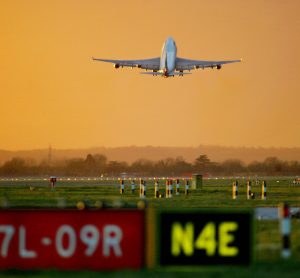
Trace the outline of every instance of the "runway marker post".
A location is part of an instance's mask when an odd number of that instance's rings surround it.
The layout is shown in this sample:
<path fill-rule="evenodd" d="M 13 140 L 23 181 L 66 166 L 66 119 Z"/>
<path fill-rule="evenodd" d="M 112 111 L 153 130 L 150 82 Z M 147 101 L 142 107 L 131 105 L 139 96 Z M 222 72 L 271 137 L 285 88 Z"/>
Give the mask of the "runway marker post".
<path fill-rule="evenodd" d="M 176 195 L 179 195 L 180 193 L 180 180 L 178 179 L 176 179 Z"/>
<path fill-rule="evenodd" d="M 282 245 L 281 256 L 283 259 L 287 259 L 291 257 L 290 242 L 291 225 L 290 214 L 289 205 L 286 203 L 284 203 L 281 207 L 280 221 L 280 225 L 282 240 Z"/>
<path fill-rule="evenodd" d="M 124 183 L 124 179 L 121 179 L 120 182 L 120 193 L 121 195 L 124 194 L 125 187 Z"/>
<path fill-rule="evenodd" d="M 57 182 L 57 177 L 55 176 L 51 176 L 50 179 L 50 181 L 52 189 L 55 187 L 55 183 Z"/>
<path fill-rule="evenodd" d="M 251 184 L 252 186 L 251 181 L 247 181 L 247 198 L 248 200 L 251 199 Z"/>
<path fill-rule="evenodd" d="M 146 180 L 145 182 L 144 180 L 143 189 L 143 198 L 146 198 L 147 184 Z"/>
<path fill-rule="evenodd" d="M 188 195 L 189 193 L 189 179 L 186 179 L 185 182 L 185 195 Z"/>
<path fill-rule="evenodd" d="M 159 181 L 157 180 L 155 180 L 154 187 L 154 196 L 155 198 L 159 198 Z"/>
<path fill-rule="evenodd" d="M 236 182 L 233 182 L 232 187 L 232 197 L 234 200 L 237 199 L 238 193 L 238 181 L 234 181 Z"/>
<path fill-rule="evenodd" d="M 168 198 L 169 198 L 169 181 L 167 178 L 166 181 L 165 186 L 166 184 L 165 191 L 165 197 Z"/>
<path fill-rule="evenodd" d="M 131 182 L 131 193 L 134 194 L 135 190 L 135 182 L 133 179 Z"/>
<path fill-rule="evenodd" d="M 173 196 L 173 181 L 171 178 L 169 181 L 169 194 L 170 192 L 169 198 L 172 198 Z"/>
<path fill-rule="evenodd" d="M 262 200 L 266 200 L 267 194 L 267 184 L 265 180 L 263 181 L 262 182 L 262 191 L 261 196 Z"/>
<path fill-rule="evenodd" d="M 140 178 L 140 198 L 144 198 L 144 180 Z"/>

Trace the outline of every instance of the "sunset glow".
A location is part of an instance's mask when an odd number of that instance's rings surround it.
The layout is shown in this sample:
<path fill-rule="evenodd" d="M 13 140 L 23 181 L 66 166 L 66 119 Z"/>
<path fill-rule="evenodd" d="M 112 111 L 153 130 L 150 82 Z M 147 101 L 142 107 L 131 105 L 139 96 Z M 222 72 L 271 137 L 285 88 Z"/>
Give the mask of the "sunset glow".
<path fill-rule="evenodd" d="M 0 124 L 1 132 L 0 149 L 16 150 L 21 149 L 48 148 L 49 143 L 56 148 L 73 148 L 99 146 L 196 146 L 201 145 L 287 147 L 300 147 L 300 118 L 299 114 L 300 92 L 299 78 L 300 58 L 300 1 L 292 0 L 219 1 L 215 0 L 199 1 L 75 1 L 57 0 L 41 1 L 37 0 L 19 1 L 1 0 L 0 5 L 0 32 L 1 36 L 0 53 L 1 64 L 0 85 Z M 208 60 L 243 59 L 242 63 L 224 66 L 221 70 L 195 70 L 192 75 L 174 78 L 164 78 L 139 75 L 140 69 L 114 69 L 112 65 L 92 61 L 91 56 L 110 59 L 138 59 L 159 57 L 163 42 L 170 35 L 176 41 L 179 57 Z"/>

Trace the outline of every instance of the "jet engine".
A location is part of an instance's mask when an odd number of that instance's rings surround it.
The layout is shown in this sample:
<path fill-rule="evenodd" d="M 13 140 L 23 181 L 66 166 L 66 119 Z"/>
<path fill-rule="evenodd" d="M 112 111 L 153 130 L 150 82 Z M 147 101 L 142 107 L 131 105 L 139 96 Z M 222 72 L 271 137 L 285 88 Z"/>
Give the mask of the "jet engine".
<path fill-rule="evenodd" d="M 221 65 L 217 65 L 217 69 L 220 70 L 222 66 Z"/>
<path fill-rule="evenodd" d="M 116 69 L 120 67 L 120 65 L 118 64 L 114 64 L 114 68 L 116 68 Z"/>

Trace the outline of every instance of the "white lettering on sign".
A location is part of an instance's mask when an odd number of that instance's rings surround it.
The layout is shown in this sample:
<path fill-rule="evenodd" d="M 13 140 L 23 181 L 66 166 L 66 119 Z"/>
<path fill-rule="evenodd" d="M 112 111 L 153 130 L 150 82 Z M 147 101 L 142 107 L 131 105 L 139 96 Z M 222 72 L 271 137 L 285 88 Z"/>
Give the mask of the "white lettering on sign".
<path fill-rule="evenodd" d="M 104 233 L 103 251 L 103 255 L 106 257 L 110 256 L 110 251 L 111 247 L 113 249 L 116 256 L 118 257 L 122 256 L 122 251 L 120 245 L 123 235 L 122 231 L 118 226 L 114 225 L 108 225 L 104 227 L 103 235 Z"/>
<path fill-rule="evenodd" d="M 3 241 L 1 247 L 1 257 L 2 257 L 6 258 L 8 253 L 9 244 L 15 232 L 15 228 L 11 225 L 0 225 L 0 232 L 4 233 L 4 236 Z"/>
<path fill-rule="evenodd" d="M 93 225 L 86 225 L 81 229 L 80 233 L 80 237 L 81 241 L 87 245 L 87 249 L 85 251 L 85 255 L 88 256 L 92 256 L 96 249 L 98 245 L 100 236 L 97 227 Z"/>
<path fill-rule="evenodd" d="M 59 256 L 63 258 L 69 258 L 73 256 L 76 250 L 77 244 L 77 238 L 75 229 L 69 225 L 61 225 L 57 231 L 54 240 L 47 236 L 37 239 L 43 246 L 51 246 L 53 242 Z M 37 252 L 28 248 L 26 242 L 26 228 L 23 226 L 15 227 L 12 225 L 0 225 L 0 234 L 3 233 L 2 242 L 0 240 L 0 257 L 7 258 L 11 241 L 17 230 L 19 256 L 22 258 L 29 259 L 38 257 Z M 110 224 L 103 226 L 102 255 L 108 257 L 113 254 L 117 257 L 121 257 L 123 254 L 121 247 L 121 242 L 123 238 L 123 230 L 117 225 Z M 81 242 L 87 246 L 83 254 L 88 257 L 92 256 L 96 251 L 100 241 L 100 233 L 98 228 L 95 225 L 89 224 L 83 226 L 79 231 L 80 242 Z"/>
<path fill-rule="evenodd" d="M 74 230 L 71 226 L 67 225 L 62 225 L 58 230 L 56 234 L 55 242 L 56 246 L 56 249 L 58 253 L 61 257 L 67 258 L 71 257 L 74 253 L 76 248 L 76 234 Z M 63 246 L 63 240 L 64 236 L 67 236 L 68 238 L 68 246 L 66 247 Z"/>
<path fill-rule="evenodd" d="M 27 250 L 26 247 L 26 231 L 24 226 L 20 226 L 19 229 L 19 253 L 20 257 L 25 258 L 36 258 L 37 256 L 36 252 L 32 250 Z"/>

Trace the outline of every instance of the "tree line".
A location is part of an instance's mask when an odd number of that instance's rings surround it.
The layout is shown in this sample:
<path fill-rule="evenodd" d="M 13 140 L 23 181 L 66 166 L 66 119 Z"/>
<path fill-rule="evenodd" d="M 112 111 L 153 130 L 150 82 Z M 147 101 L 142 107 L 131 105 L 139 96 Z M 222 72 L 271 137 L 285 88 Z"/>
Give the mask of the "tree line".
<path fill-rule="evenodd" d="M 51 162 L 44 161 L 37 163 L 32 160 L 27 160 L 17 157 L 7 161 L 0 167 L 0 176 L 5 177 L 30 176 L 47 176 L 51 175 L 62 176 L 118 176 L 122 175 L 135 176 L 188 176 L 194 173 L 200 173 L 204 175 L 211 176 L 251 175 L 300 175 L 300 161 L 283 161 L 275 157 L 267 157 L 263 162 L 256 161 L 246 164 L 237 159 L 229 159 L 222 162 L 215 162 L 210 160 L 207 155 L 201 155 L 196 158 L 194 162 L 190 163 L 186 161 L 181 157 L 173 158 L 168 158 L 157 161 L 153 161 L 145 159 L 140 159 L 130 164 L 123 161 L 109 161 L 106 156 L 99 154 L 89 154 L 84 158 L 77 158 Z"/>

